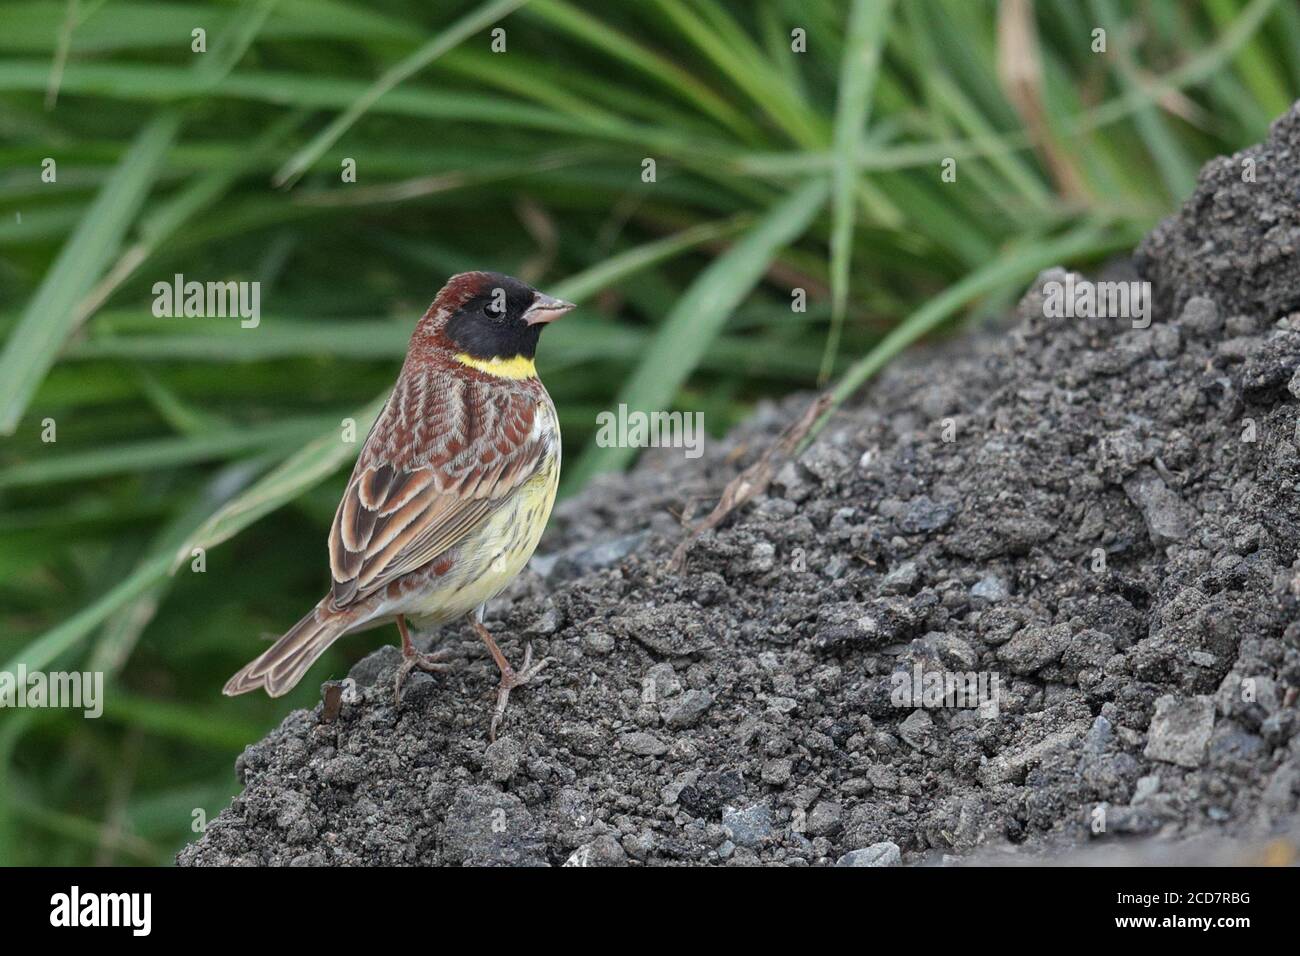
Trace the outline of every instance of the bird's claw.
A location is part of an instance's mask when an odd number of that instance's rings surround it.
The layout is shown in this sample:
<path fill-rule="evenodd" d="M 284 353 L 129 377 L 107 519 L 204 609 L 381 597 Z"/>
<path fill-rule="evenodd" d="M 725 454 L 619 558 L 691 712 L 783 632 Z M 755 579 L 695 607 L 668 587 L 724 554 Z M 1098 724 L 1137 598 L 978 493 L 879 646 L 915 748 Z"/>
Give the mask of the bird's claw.
<path fill-rule="evenodd" d="M 535 663 L 532 662 L 532 646 L 530 642 L 526 647 L 523 664 L 518 670 L 508 667 L 501 672 L 501 678 L 498 689 L 497 701 L 490 727 L 489 740 L 495 742 L 498 728 L 505 712 L 511 690 L 528 682 L 545 668 L 549 663 L 553 662 L 553 658 L 547 657 Z"/>
<path fill-rule="evenodd" d="M 394 685 L 395 699 L 395 706 L 400 707 L 404 685 L 411 671 L 417 669 L 430 673 L 443 673 L 453 669 L 453 664 L 445 663 L 447 659 L 457 656 L 457 652 L 449 647 L 428 654 L 420 653 L 404 654 L 402 663 L 398 667 Z"/>

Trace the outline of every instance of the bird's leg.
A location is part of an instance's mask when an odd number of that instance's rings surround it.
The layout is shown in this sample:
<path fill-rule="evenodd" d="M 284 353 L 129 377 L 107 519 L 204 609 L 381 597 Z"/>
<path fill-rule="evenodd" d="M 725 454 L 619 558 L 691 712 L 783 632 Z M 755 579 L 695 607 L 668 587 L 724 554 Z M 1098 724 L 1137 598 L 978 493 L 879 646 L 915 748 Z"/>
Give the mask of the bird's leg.
<path fill-rule="evenodd" d="M 498 690 L 497 702 L 490 728 L 490 740 L 495 741 L 498 727 L 505 711 L 511 690 L 528 682 L 553 660 L 549 657 L 535 663 L 532 662 L 532 647 L 530 642 L 526 647 L 524 661 L 518 672 L 512 667 L 475 611 L 468 619 L 477 636 L 483 641 L 499 669 L 501 675 Z"/>
<path fill-rule="evenodd" d="M 395 682 L 395 705 L 401 704 L 403 686 L 412 669 L 418 668 L 431 673 L 443 672 L 451 669 L 452 665 L 445 663 L 446 658 L 455 656 L 455 652 L 452 648 L 443 649 L 427 654 L 418 651 L 411 640 L 404 615 L 398 615 L 396 621 L 402 640 L 402 652 L 403 660 L 398 669 Z"/>

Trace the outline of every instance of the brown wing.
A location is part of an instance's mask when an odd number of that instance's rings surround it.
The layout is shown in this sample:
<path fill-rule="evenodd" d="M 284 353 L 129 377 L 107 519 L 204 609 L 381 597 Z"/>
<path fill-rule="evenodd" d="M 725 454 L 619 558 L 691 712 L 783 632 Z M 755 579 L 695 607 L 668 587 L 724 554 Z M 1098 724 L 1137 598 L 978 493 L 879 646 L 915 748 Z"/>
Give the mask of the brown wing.
<path fill-rule="evenodd" d="M 547 454 L 553 435 L 534 427 L 540 403 L 548 400 L 538 384 L 492 382 L 439 370 L 403 375 L 368 437 L 334 519 L 329 540 L 334 605 L 343 607 L 369 596 L 401 576 L 420 567 L 452 547 L 490 515 L 512 491 L 533 475 Z"/>

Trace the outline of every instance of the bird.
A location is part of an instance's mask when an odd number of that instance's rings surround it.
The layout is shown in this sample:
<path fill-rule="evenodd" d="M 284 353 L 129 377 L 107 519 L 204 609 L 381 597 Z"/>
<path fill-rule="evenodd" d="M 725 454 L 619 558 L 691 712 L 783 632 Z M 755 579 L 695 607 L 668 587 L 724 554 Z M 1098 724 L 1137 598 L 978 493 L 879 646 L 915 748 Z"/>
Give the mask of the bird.
<path fill-rule="evenodd" d="M 534 359 L 541 331 L 575 305 L 537 291 L 519 279 L 493 272 L 467 272 L 450 277 L 416 325 L 396 383 L 363 444 L 327 536 L 331 589 L 306 616 L 228 681 L 223 691 L 228 697 L 260 689 L 275 698 L 291 690 L 326 649 L 343 636 L 395 622 L 402 641 L 394 692 L 399 706 L 403 685 L 411 671 L 445 672 L 447 652 L 421 653 L 411 641 L 408 622 L 420 630 L 465 618 L 499 668 L 500 680 L 489 735 L 495 741 L 511 690 L 531 681 L 551 659 L 534 662 L 529 644 L 520 669 L 513 668 L 483 623 L 485 605 L 518 575 L 536 549 L 555 501 L 561 462 L 561 437 L 555 405 L 537 374 Z"/>

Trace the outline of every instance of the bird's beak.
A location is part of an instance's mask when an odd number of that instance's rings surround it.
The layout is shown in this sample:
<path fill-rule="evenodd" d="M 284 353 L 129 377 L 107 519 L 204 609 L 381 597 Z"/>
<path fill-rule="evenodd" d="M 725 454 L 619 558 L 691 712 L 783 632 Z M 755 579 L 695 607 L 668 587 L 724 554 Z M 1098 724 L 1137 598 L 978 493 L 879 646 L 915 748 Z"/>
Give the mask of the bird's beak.
<path fill-rule="evenodd" d="M 524 322 L 528 325 L 542 324 L 552 322 L 575 308 L 574 304 L 538 292 L 535 296 L 532 304 L 523 315 Z"/>

